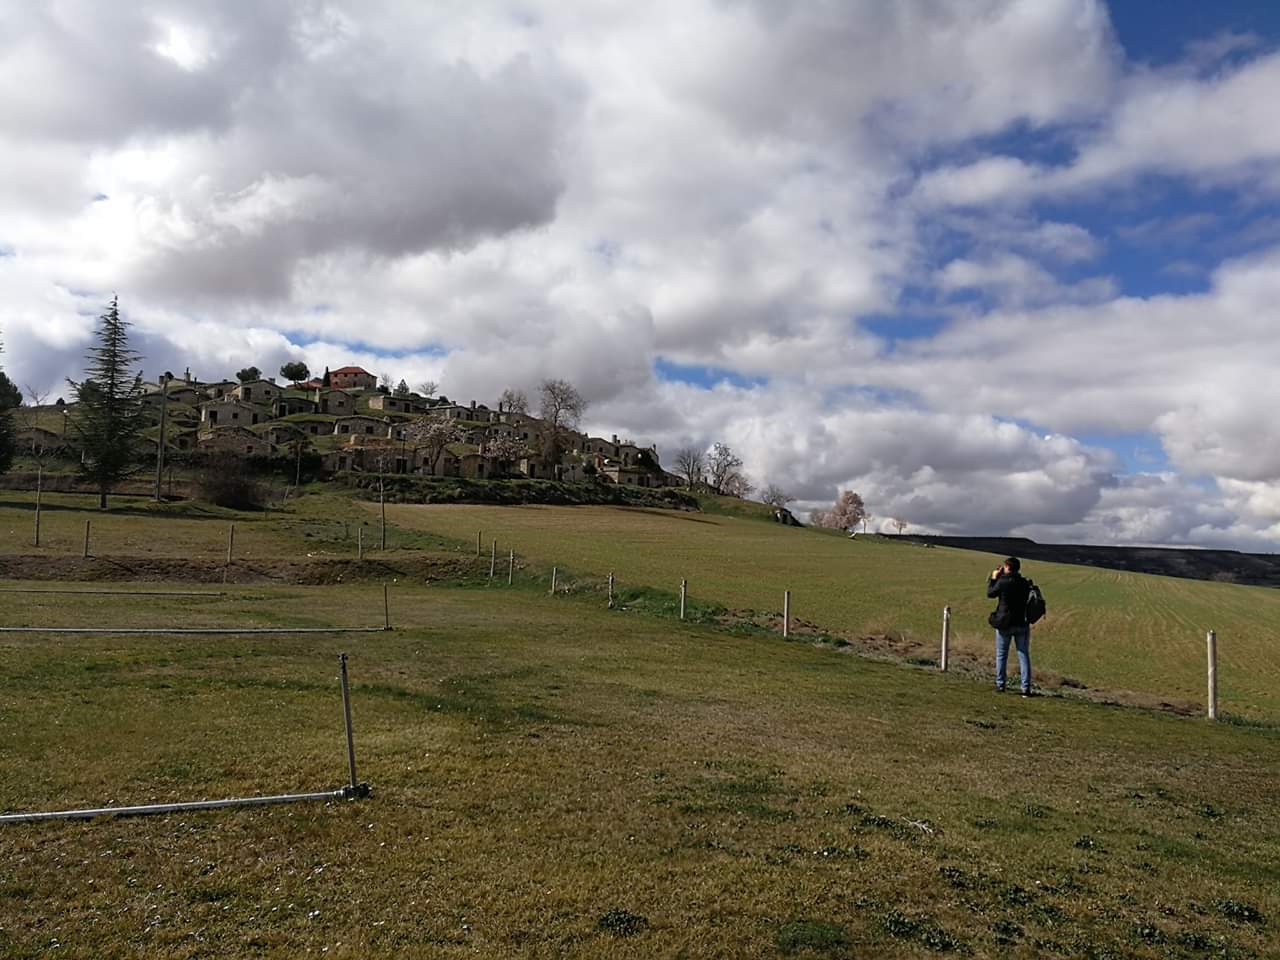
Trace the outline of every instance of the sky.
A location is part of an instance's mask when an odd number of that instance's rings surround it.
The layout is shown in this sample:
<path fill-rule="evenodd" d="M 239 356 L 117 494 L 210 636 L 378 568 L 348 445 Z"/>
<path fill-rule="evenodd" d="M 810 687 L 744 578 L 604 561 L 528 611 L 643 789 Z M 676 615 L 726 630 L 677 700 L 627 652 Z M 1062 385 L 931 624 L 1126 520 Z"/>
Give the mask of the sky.
<path fill-rule="evenodd" d="M 137 0 L 0 3 L 0 175 L 0 363 L 15 382 L 55 396 L 81 369 L 97 316 L 117 293 L 149 376 L 167 369 L 209 379 L 301 358 L 315 370 L 354 363 L 412 384 L 434 379 L 451 398 L 492 403 L 507 386 L 534 393 L 543 378 L 567 378 L 589 399 L 586 427 L 656 445 L 667 461 L 682 446 L 728 442 L 755 483 L 783 486 L 801 512 L 829 504 L 841 489 L 858 490 L 878 527 L 900 518 L 915 532 L 1023 535 L 1046 541 L 1280 548 L 1280 345 L 1274 316 L 1280 297 L 1280 5 L 1248 2 L 1013 0 L 665 0 L 622 2 Z"/>

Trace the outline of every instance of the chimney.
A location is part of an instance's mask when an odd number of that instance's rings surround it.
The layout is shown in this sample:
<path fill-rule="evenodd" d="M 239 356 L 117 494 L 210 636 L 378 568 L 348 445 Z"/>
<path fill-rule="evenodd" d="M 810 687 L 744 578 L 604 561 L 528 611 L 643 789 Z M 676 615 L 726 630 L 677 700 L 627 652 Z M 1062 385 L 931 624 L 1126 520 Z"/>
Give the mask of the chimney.
<path fill-rule="evenodd" d="M 619 444 L 619 439 L 617 434 L 612 434 L 612 442 L 615 446 Z"/>
<path fill-rule="evenodd" d="M 470 403 L 470 407 L 473 412 L 475 410 L 477 406 L 477 402 L 473 399 Z"/>

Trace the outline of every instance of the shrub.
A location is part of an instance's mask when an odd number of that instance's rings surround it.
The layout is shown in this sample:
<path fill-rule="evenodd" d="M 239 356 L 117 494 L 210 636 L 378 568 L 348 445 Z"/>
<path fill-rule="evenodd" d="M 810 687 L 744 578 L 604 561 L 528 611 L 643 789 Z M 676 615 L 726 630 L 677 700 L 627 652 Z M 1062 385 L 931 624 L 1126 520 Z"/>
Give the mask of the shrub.
<path fill-rule="evenodd" d="M 213 451 L 203 457 L 199 465 L 195 486 L 199 497 L 213 504 L 236 509 L 261 509 L 265 500 L 265 492 L 252 470 L 243 457 L 229 451 Z"/>

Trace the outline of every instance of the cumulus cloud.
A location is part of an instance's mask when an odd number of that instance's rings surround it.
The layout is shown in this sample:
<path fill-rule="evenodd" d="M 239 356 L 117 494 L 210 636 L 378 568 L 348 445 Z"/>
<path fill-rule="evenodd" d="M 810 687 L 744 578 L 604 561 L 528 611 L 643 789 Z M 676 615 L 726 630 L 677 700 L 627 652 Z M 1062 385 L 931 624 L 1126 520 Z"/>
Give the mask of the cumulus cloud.
<path fill-rule="evenodd" d="M 1280 183 L 1280 161 L 1265 108 L 1279 59 L 1248 38 L 1224 36 L 1159 69 L 1125 61 L 1100 1 L 982 0 L 958 10 L 926 0 L 886 4 L 730 2 L 555 4 L 153 0 L 122 10 L 71 0 L 54 5 L 14 5 L 0 14 L 0 82 L 24 94 L 0 101 L 0 322 L 10 374 L 47 388 L 76 373 L 95 317 L 118 291 L 151 372 L 188 368 L 206 378 L 301 358 L 315 369 L 350 362 L 481 401 L 554 375 L 575 380 L 592 402 L 591 425 L 670 447 L 723 439 L 741 448 L 757 481 L 784 483 L 813 507 L 854 485 L 878 514 L 949 532 L 1052 529 L 1062 536 L 1251 542 L 1274 534 L 1275 433 L 1230 386 L 1246 383 L 1258 408 L 1275 401 L 1267 372 L 1278 359 L 1267 330 L 1280 254 L 1264 251 L 1217 266 L 1206 292 L 1127 298 L 1105 263 L 1109 237 L 1063 203 L 1046 213 L 1037 202 L 1121 190 L 1146 171 L 1219 185 Z M 1070 435 L 1149 431 L 1163 444 L 1172 471 L 1153 480 L 1128 477 L 1110 454 Z M 941 317 L 939 333 L 881 339 L 862 320 L 918 313 Z M 663 381 L 657 362 L 726 371 L 715 388 Z M 1170 236 L 1170 214 L 1139 214 L 1126 244 Z M 1178 256 L 1213 224 L 1188 215 Z M 1041 136 L 1060 160 L 1009 146 Z"/>

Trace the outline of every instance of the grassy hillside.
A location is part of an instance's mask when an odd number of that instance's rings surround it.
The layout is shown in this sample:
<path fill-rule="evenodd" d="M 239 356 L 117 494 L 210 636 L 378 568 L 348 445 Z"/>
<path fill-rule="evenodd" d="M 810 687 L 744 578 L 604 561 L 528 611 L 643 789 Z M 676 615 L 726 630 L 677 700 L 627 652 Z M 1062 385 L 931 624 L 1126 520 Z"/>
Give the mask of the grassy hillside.
<path fill-rule="evenodd" d="M 844 537 L 827 532 L 784 527 L 748 517 L 595 507 L 396 506 L 388 507 L 388 516 L 399 526 L 474 542 L 476 530 L 546 565 L 557 564 L 581 574 L 616 574 L 620 582 L 677 590 L 680 578 L 688 578 L 691 595 L 735 607 L 780 611 L 784 588 L 793 591 L 793 613 L 837 633 L 905 633 L 934 649 L 944 604 L 953 608 L 953 642 L 956 648 L 986 658 L 991 643 L 984 583 L 997 558 L 965 551 Z M 1280 591 L 1148 576 L 1065 565 L 1029 564 L 1025 572 L 1044 587 L 1051 615 L 1034 630 L 1033 655 L 1036 665 L 1097 686 L 1196 701 L 1204 699 L 1205 632 L 1219 631 L 1220 695 L 1224 710 L 1251 715 L 1280 717 L 1280 642 Z"/>
<path fill-rule="evenodd" d="M 965 679 L 851 657 L 829 650 L 607 611 L 592 597 L 549 597 L 532 582 L 512 590 L 399 585 L 393 591 L 396 632 L 355 637 L 137 637 L 0 635 L 0 808 L 25 810 L 323 789 L 341 784 L 346 767 L 335 653 L 350 650 L 360 772 L 375 794 L 361 803 L 280 807 L 101 823 L 0 827 L 0 955 L 220 957 L 810 957 L 1266 957 L 1280 952 L 1280 811 L 1273 801 L 1277 733 L 1074 702 L 997 697 Z M 376 585 L 230 590 L 222 597 L 150 599 L 4 594 L 6 624 L 360 625 L 380 618 L 381 589 Z"/>

